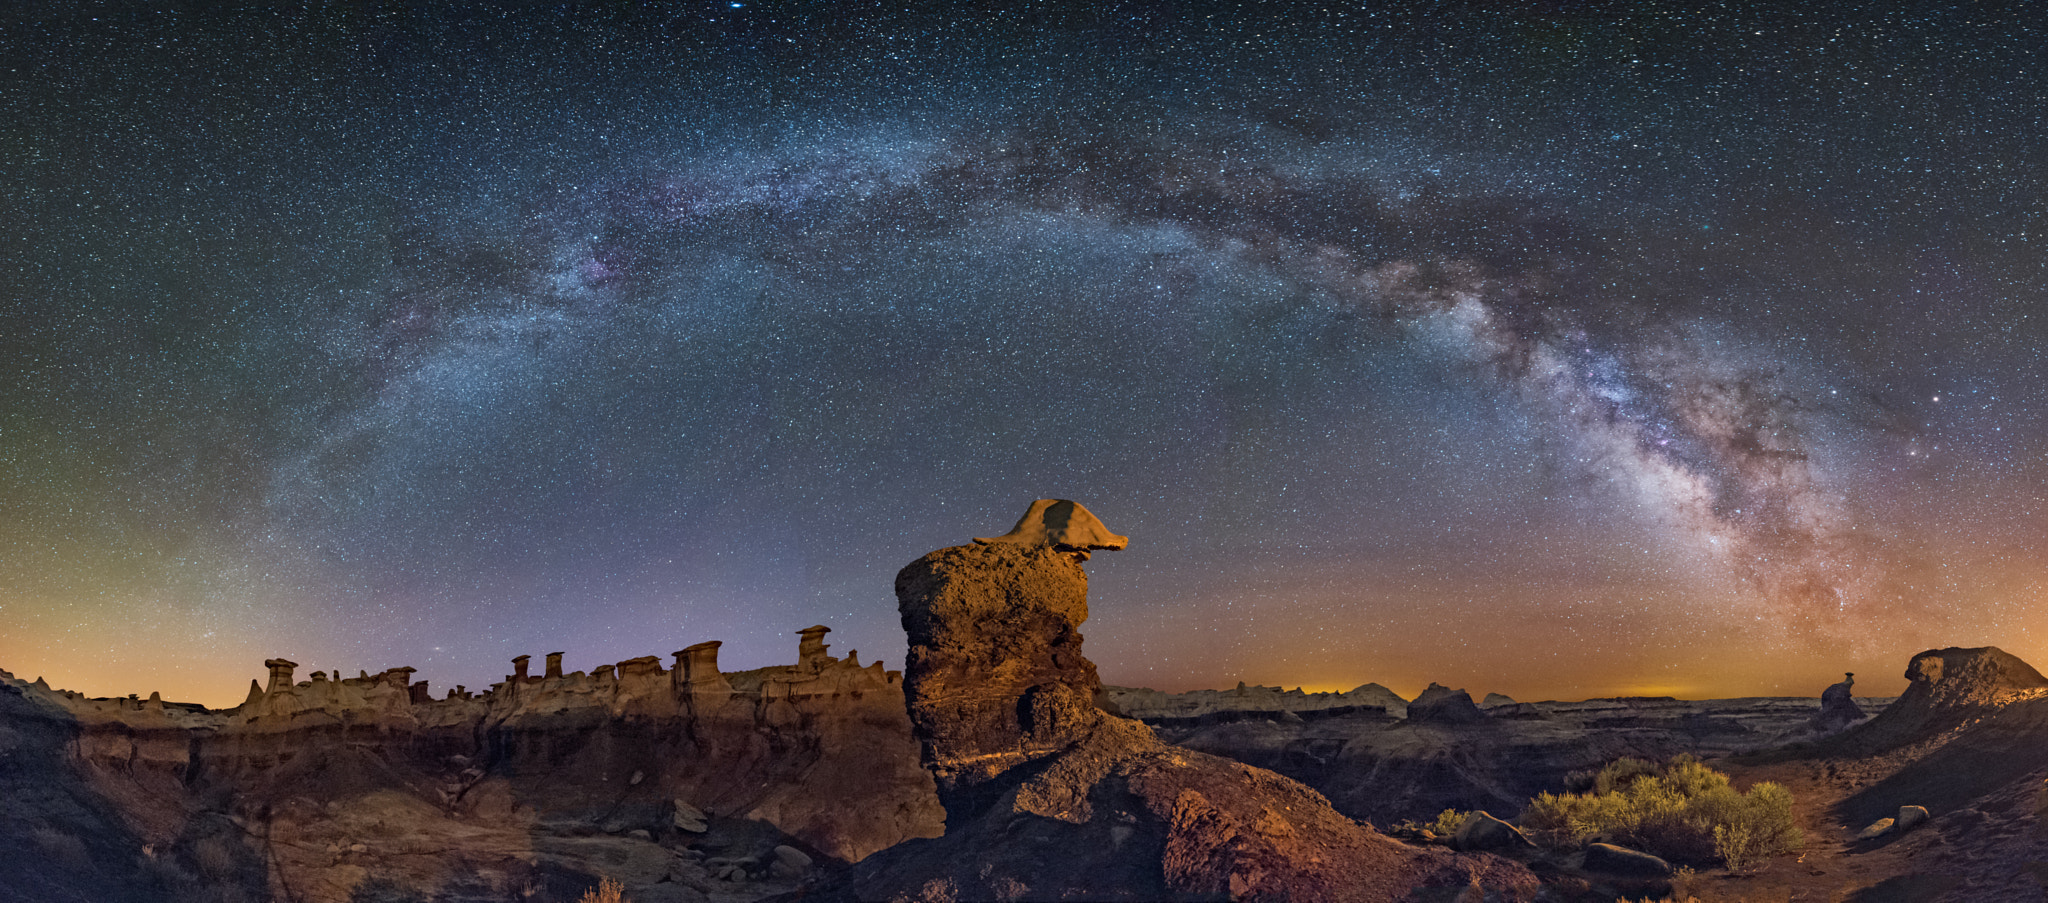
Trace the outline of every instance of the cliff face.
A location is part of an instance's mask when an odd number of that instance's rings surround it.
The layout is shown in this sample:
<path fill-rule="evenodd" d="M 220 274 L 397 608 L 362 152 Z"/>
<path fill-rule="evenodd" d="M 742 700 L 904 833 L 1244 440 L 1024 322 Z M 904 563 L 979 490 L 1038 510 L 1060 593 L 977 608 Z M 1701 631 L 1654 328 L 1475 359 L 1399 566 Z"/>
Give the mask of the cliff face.
<path fill-rule="evenodd" d="M 233 710 L 214 711 L 152 699 L 93 699 L 0 675 L 7 773 L 35 770 L 59 793 L 45 807 L 80 827 L 43 845 L 114 844 L 120 852 L 88 847 L 84 861 L 131 863 L 133 872 L 97 898 L 174 899 L 248 900 L 503 899 L 530 892 L 571 900 L 603 875 L 625 880 L 635 901 L 690 900 L 759 896 L 802 879 L 802 858 L 853 861 L 909 838 L 939 834 L 944 820 L 931 777 L 918 766 L 899 673 L 826 654 L 822 627 L 804 631 L 797 664 L 732 674 L 717 671 L 715 642 L 679 652 L 672 669 L 650 656 L 564 675 L 555 655 L 543 676 L 519 671 L 487 692 L 454 691 L 434 700 L 405 668 L 352 678 L 293 681 L 293 663 L 273 659 L 269 684 Z M 51 834 L 25 825 L 0 844 Z M 53 871 L 52 887 L 75 886 Z"/>

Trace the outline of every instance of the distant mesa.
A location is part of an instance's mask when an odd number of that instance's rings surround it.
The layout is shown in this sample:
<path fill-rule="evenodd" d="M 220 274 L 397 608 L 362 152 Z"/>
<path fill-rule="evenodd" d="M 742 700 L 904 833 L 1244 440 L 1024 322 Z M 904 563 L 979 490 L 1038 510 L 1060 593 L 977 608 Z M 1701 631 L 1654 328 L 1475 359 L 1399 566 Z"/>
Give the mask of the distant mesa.
<path fill-rule="evenodd" d="M 1488 720 L 1489 716 L 1474 703 L 1469 693 L 1465 689 L 1452 690 L 1433 682 L 1407 706 L 1407 721 L 1412 724 L 1468 724 Z"/>
<path fill-rule="evenodd" d="M 1342 693 L 1322 692 L 1308 693 L 1299 688 L 1288 690 L 1280 687 L 1239 684 L 1232 690 L 1198 690 L 1174 694 L 1146 688 L 1103 686 L 1101 697 L 1107 709 L 1154 724 L 1214 723 L 1245 719 L 1268 719 L 1285 717 L 1314 718 L 1375 713 L 1392 718 L 1405 717 L 1407 704 L 1404 699 L 1378 683 L 1368 683 Z"/>

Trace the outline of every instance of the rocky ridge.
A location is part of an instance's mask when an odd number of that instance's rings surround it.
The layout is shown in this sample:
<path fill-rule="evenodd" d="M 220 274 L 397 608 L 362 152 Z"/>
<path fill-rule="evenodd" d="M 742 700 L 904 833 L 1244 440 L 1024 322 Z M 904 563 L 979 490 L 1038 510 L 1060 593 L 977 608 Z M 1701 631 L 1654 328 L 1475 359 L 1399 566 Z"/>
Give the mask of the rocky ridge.
<path fill-rule="evenodd" d="M 1105 708 L 1151 724 L 1202 721 L 1217 723 L 1248 717 L 1270 717 L 1283 712 L 1302 718 L 1333 715 L 1377 712 L 1392 718 L 1406 717 L 1407 701 L 1378 683 L 1368 683 L 1348 691 L 1306 693 L 1299 687 L 1288 691 L 1279 687 L 1249 686 L 1241 682 L 1232 690 L 1198 690 L 1181 693 L 1167 693 L 1152 689 L 1104 685 L 1101 696 Z"/>
<path fill-rule="evenodd" d="M 1407 718 L 1397 719 L 1373 709 L 1287 708 L 1285 704 L 1305 697 L 1274 693 L 1264 698 L 1281 704 L 1273 709 L 1215 707 L 1197 716 L 1180 715 L 1224 690 L 1170 697 L 1137 710 L 1165 741 L 1274 770 L 1320 791 L 1343 814 L 1385 827 L 1407 820 L 1427 821 L 1446 808 L 1483 810 L 1513 816 L 1537 793 L 1570 789 L 1604 764 L 1622 756 L 1656 759 L 1684 753 L 1713 758 L 1823 738 L 1829 733 L 1813 724 L 1821 706 L 1814 697 L 1760 697 L 1717 700 L 1682 700 L 1666 697 L 1628 697 L 1565 701 L 1519 702 L 1489 696 L 1490 705 L 1472 707 L 1469 694 L 1439 688 L 1407 705 Z M 1883 711 L 1891 699 L 1863 698 L 1849 702 L 1871 712 Z"/>
<path fill-rule="evenodd" d="M 493 900 L 542 890 L 569 900 L 604 875 L 622 880 L 639 903 L 756 898 L 802 879 L 799 861 L 854 861 L 911 837 L 937 835 L 944 823 L 931 778 L 917 763 L 898 672 L 830 655 L 820 626 L 799 631 L 798 663 L 729 674 L 719 671 L 715 641 L 678 651 L 670 668 L 651 655 L 564 674 L 559 653 L 535 676 L 522 655 L 504 681 L 481 693 L 458 687 L 435 699 L 408 667 L 342 679 L 320 671 L 296 681 L 292 661 L 270 660 L 268 680 L 235 709 L 215 710 L 152 698 L 92 699 L 0 673 L 0 747 L 9 761 L 27 760 L 67 797 L 50 803 L 77 830 L 24 824 L 7 835 L 66 850 L 116 837 L 121 848 L 12 866 L 41 874 L 0 875 L 9 887 L 67 887 L 118 862 L 133 872 L 95 899 L 272 899 L 360 903 L 380 899 Z"/>

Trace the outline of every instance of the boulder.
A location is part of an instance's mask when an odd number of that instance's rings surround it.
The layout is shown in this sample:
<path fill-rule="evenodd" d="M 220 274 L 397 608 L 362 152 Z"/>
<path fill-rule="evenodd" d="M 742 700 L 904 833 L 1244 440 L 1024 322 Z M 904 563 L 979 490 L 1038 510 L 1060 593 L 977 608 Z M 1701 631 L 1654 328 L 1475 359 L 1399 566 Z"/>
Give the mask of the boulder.
<path fill-rule="evenodd" d="M 1467 814 L 1449 840 L 1451 848 L 1461 851 L 1484 851 L 1515 855 L 1534 851 L 1534 844 L 1515 826 L 1495 817 L 1484 811 L 1475 811 Z"/>
<path fill-rule="evenodd" d="M 795 848 L 787 845 L 779 845 L 773 848 L 773 862 L 770 867 L 771 873 L 784 877 L 797 877 L 802 875 L 812 867 L 813 861 L 810 856 Z"/>
<path fill-rule="evenodd" d="M 1480 710 L 1466 690 L 1452 690 L 1432 682 L 1415 700 L 1407 704 L 1406 720 L 1411 723 L 1464 724 L 1487 720 L 1488 716 Z"/>
<path fill-rule="evenodd" d="M 1651 854 L 1606 843 L 1590 843 L 1584 850 L 1583 868 L 1587 871 L 1620 876 L 1657 878 L 1670 876 L 1674 871 L 1666 860 Z"/>
<path fill-rule="evenodd" d="M 1916 805 L 1907 805 L 1900 808 L 1895 819 L 1895 830 L 1900 833 L 1904 833 L 1925 822 L 1929 819 L 1929 811 L 1923 807 Z"/>
<path fill-rule="evenodd" d="M 689 833 L 700 834 L 706 833 L 708 829 L 708 819 L 705 813 L 681 800 L 673 800 L 672 825 L 679 830 Z"/>
<path fill-rule="evenodd" d="M 1896 822 L 1894 818 L 1884 818 L 1873 822 L 1860 831 L 1855 838 L 1858 841 L 1864 841 L 1873 840 L 1892 832 Z"/>

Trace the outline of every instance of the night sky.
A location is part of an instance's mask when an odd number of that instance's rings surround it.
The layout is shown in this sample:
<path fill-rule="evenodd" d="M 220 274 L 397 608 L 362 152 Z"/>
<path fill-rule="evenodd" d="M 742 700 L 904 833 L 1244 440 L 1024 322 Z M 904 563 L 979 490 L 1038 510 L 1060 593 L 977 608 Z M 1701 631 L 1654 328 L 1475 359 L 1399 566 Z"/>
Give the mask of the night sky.
<path fill-rule="evenodd" d="M 1410 696 L 1430 681 L 1520 697 L 1812 695 L 1853 669 L 1862 695 L 1897 692 L 1908 656 L 1930 646 L 1994 644 L 2048 667 L 2048 85 L 2040 4 L 1526 4 L 1246 4 L 802 4 L 750 1 L 507 13 L 383 3 L 221 13 L 183 4 L 8 4 L 0 31 L 0 668 L 76 690 L 235 704 L 269 656 L 348 674 L 406 665 L 441 689 L 497 681 L 514 655 L 565 651 L 574 670 L 720 638 L 727 671 L 795 661 L 797 628 L 825 623 L 835 650 L 902 666 L 892 575 L 925 551 L 1004 531 L 1035 497 L 1078 499 L 1132 545 L 1094 558 L 1087 649 L 1107 682 L 1175 690 L 1257 683 L 1339 690 L 1376 680 Z"/>

